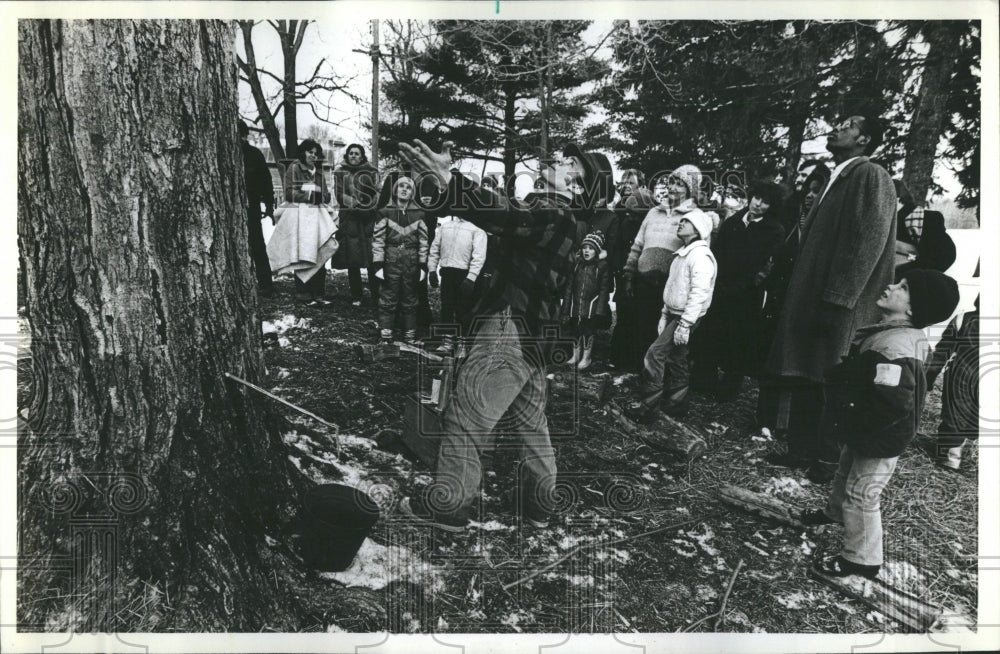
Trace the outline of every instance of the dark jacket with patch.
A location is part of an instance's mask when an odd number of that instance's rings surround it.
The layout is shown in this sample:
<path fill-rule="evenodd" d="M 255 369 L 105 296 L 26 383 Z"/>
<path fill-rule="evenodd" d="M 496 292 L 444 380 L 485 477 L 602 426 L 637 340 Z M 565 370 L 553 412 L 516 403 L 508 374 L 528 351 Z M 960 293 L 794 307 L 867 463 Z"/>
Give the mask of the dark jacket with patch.
<path fill-rule="evenodd" d="M 915 436 L 926 390 L 924 364 L 928 349 L 925 333 L 904 322 L 882 322 L 858 330 L 848 355 L 827 374 L 825 392 L 826 401 L 825 428 L 860 456 L 878 458 L 892 458 L 900 455 Z"/>

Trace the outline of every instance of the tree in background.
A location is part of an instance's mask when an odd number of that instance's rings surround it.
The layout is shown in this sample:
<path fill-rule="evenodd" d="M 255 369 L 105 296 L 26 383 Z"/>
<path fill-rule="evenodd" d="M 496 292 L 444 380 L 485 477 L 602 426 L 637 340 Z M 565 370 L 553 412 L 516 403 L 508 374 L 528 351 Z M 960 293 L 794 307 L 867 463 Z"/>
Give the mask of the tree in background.
<path fill-rule="evenodd" d="M 904 38 L 909 42 L 918 41 L 927 52 L 916 61 L 920 68 L 919 82 L 906 141 L 904 180 L 916 200 L 923 203 L 934 186 L 933 171 L 940 154 L 948 157 L 963 187 L 958 199 L 961 208 L 978 205 L 979 147 L 979 57 L 980 45 L 978 24 L 970 21 L 927 21 L 907 24 Z M 942 136 L 946 142 L 942 148 Z"/>
<path fill-rule="evenodd" d="M 580 135 L 580 122 L 590 111 L 581 99 L 583 86 L 605 75 L 609 68 L 595 56 L 599 45 L 584 43 L 580 36 L 590 23 L 586 21 L 433 21 L 418 43 L 404 56 L 401 48 L 389 56 L 389 68 L 401 72 L 389 74 L 392 80 L 383 86 L 394 118 L 383 124 L 386 151 L 396 147 L 390 135 L 426 135 L 434 143 L 446 138 L 456 142 L 455 155 L 504 162 L 505 175 L 510 179 L 520 161 L 550 156 L 556 143 L 562 144 Z M 450 114 L 433 109 L 444 106 L 455 106 L 459 111 Z M 419 80 L 431 82 L 420 87 Z"/>
<path fill-rule="evenodd" d="M 637 21 L 616 23 L 612 35 L 614 75 L 593 96 L 604 106 L 621 137 L 608 143 L 622 155 L 620 163 L 653 172 L 691 161 L 717 173 L 739 170 L 746 177 L 779 177 L 793 181 L 801 161 L 803 143 L 823 134 L 837 116 L 870 111 L 887 121 L 887 138 L 877 157 L 890 171 L 923 170 L 929 179 L 934 150 L 943 135 L 952 146 L 944 152 L 955 163 L 966 202 L 977 194 L 978 130 L 978 29 L 968 21 L 953 23 L 932 33 L 949 38 L 936 49 L 951 61 L 945 66 L 939 57 L 923 58 L 911 46 L 929 24 L 882 21 Z M 926 96 L 946 79 L 945 103 L 930 101 Z"/>
<path fill-rule="evenodd" d="M 321 58 L 306 80 L 297 80 L 297 60 L 310 20 L 266 21 L 279 37 L 283 69 L 279 75 L 258 65 L 253 39 L 253 31 L 257 23 L 251 20 L 238 21 L 245 56 L 237 59 L 241 75 L 240 80 L 248 84 L 257 110 L 257 118 L 249 122 L 259 125 L 267 139 L 276 161 L 295 157 L 299 139 L 297 109 L 300 105 L 309 107 L 316 120 L 334 125 L 339 123 L 330 119 L 330 111 L 338 95 L 356 103 L 358 99 L 349 89 L 350 80 L 343 79 L 335 73 L 326 58 Z M 284 146 L 276 119 L 280 112 L 283 118 Z"/>

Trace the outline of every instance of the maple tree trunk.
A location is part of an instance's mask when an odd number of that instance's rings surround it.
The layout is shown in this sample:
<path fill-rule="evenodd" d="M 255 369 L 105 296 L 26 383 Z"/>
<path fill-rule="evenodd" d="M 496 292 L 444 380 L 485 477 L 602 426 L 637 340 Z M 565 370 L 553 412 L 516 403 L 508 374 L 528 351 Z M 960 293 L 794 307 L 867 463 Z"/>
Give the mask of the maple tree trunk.
<path fill-rule="evenodd" d="M 19 601 L 21 628 L 121 631 L 133 629 L 253 630 L 291 624 L 265 542 L 294 511 L 296 495 L 282 443 L 262 401 L 223 377 L 227 372 L 255 382 L 264 375 L 259 314 L 249 254 L 243 167 L 237 136 L 237 79 L 233 24 L 216 21 L 73 21 L 23 20 L 19 22 L 18 244 L 31 337 L 31 392 L 19 401 L 19 595 L 23 599 L 77 595 L 76 614 L 57 604 Z M 140 625 L 123 609 L 144 597 Z"/>

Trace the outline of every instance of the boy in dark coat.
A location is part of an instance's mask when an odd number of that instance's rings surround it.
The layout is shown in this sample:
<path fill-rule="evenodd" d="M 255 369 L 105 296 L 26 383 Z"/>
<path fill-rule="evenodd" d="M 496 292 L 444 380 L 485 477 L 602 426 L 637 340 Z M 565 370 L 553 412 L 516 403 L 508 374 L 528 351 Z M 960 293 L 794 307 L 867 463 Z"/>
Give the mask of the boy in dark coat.
<path fill-rule="evenodd" d="M 601 329 L 610 313 L 608 304 L 611 282 L 603 234 L 599 231 L 584 236 L 580 251 L 580 258 L 574 270 L 572 281 L 567 285 L 562 307 L 563 315 L 567 317 L 571 330 L 576 336 L 573 356 L 567 363 L 578 367 L 582 371 L 588 369 L 592 363 L 592 352 L 595 331 Z"/>
<path fill-rule="evenodd" d="M 813 565 L 816 571 L 829 576 L 860 575 L 874 579 L 883 563 L 880 497 L 894 470 L 899 456 L 915 436 L 926 389 L 924 363 L 927 353 L 927 340 L 921 328 L 948 319 L 959 301 L 958 285 L 953 279 L 936 270 L 913 270 L 897 284 L 890 284 L 876 303 L 882 315 L 882 322 L 857 330 L 849 354 L 827 374 L 824 427 L 841 442 L 841 454 L 828 501 L 824 509 L 804 512 L 801 517 L 805 524 L 842 523 L 846 531 L 841 554 L 820 559 Z"/>

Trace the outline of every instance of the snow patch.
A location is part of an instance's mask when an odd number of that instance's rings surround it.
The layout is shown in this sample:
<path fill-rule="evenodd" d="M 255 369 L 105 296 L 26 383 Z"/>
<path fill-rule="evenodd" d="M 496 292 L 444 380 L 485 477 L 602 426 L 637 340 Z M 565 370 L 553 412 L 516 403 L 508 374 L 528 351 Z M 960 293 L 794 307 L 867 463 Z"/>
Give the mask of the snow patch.
<path fill-rule="evenodd" d="M 804 494 L 804 487 L 809 486 L 810 482 L 807 480 L 799 480 L 789 477 L 771 477 L 768 482 L 764 491 L 770 495 L 783 495 L 794 496 Z"/>
<path fill-rule="evenodd" d="M 719 556 L 719 551 L 709 544 L 715 535 L 712 529 L 708 525 L 703 523 L 702 526 L 704 532 L 693 531 L 684 532 L 686 536 L 694 540 L 705 553 L 712 557 Z"/>
<path fill-rule="evenodd" d="M 799 591 L 787 595 L 776 597 L 775 600 L 780 604 L 786 608 L 794 610 L 805 608 L 806 605 L 816 600 L 816 596 L 812 593 L 807 594 Z"/>
<path fill-rule="evenodd" d="M 421 559 L 409 549 L 397 545 L 385 546 L 366 539 L 348 569 L 340 572 L 328 572 L 318 573 L 321 578 L 348 586 L 359 586 L 378 590 L 397 580 L 406 580 L 429 587 L 433 591 L 444 590 L 444 583 L 438 576 L 431 564 Z"/>
<path fill-rule="evenodd" d="M 511 525 L 506 525 L 496 520 L 492 520 L 482 523 L 470 520 L 469 522 L 470 526 L 477 528 L 483 531 L 511 531 L 515 529 L 515 527 Z"/>
<path fill-rule="evenodd" d="M 298 318 L 290 313 L 275 321 L 262 321 L 262 334 L 276 333 L 279 336 L 289 329 L 307 329 L 310 325 L 310 320 L 306 318 Z"/>

